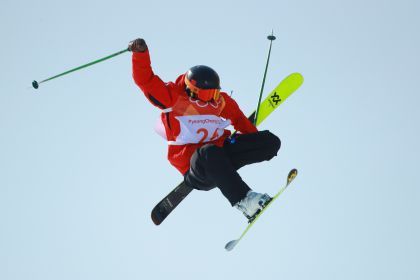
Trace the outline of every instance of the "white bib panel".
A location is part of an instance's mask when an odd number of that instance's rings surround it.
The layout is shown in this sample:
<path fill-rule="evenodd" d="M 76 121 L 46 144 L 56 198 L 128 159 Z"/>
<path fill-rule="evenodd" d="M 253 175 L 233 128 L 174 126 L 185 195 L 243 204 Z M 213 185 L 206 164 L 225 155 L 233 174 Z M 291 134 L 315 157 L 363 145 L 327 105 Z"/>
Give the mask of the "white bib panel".
<path fill-rule="evenodd" d="M 196 143 L 203 143 L 213 141 L 219 138 L 223 135 L 225 128 L 231 124 L 231 120 L 226 120 L 220 117 L 213 115 L 191 115 L 189 116 L 177 116 L 176 118 L 180 124 L 180 132 L 175 141 L 169 141 L 169 144 L 176 145 L 180 145 Z"/>

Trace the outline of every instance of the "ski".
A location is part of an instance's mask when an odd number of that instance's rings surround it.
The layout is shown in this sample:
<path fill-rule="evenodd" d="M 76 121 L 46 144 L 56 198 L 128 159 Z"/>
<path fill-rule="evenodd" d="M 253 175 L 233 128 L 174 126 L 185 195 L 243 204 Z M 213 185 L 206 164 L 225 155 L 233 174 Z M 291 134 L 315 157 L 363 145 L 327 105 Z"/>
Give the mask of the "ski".
<path fill-rule="evenodd" d="M 296 177 L 298 173 L 296 169 L 292 169 L 289 173 L 287 177 L 287 182 L 263 209 L 251 220 L 246 228 L 239 238 L 231 241 L 226 244 L 225 247 L 226 250 L 229 251 L 233 250 L 235 247 L 245 235 L 248 231 L 255 223 L 258 219 L 273 202 L 279 197 L 290 184 Z"/>
<path fill-rule="evenodd" d="M 300 73 L 292 73 L 281 81 L 279 85 L 261 102 L 258 115 L 258 119 L 255 123 L 257 127 L 261 123 L 277 108 L 294 92 L 302 85 L 304 79 Z M 193 189 L 189 187 L 182 182 L 156 205 L 151 212 L 151 218 L 155 225 L 160 225 L 179 204 Z M 254 122 L 256 111 L 255 111 L 247 118 L 251 121 Z"/>
<path fill-rule="evenodd" d="M 166 218 L 178 205 L 193 189 L 189 187 L 183 181 L 176 187 L 163 199 L 154 207 L 151 213 L 151 219 L 155 225 L 160 225 Z"/>

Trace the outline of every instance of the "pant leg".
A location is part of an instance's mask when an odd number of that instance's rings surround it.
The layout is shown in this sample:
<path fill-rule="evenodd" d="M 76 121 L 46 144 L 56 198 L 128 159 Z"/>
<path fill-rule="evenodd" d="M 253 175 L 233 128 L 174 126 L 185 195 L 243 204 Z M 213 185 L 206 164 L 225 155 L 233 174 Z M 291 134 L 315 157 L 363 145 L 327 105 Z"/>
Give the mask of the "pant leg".
<path fill-rule="evenodd" d="M 277 136 L 266 130 L 250 134 L 238 135 L 235 139 L 234 143 L 229 142 L 225 143 L 224 148 L 230 159 L 235 168 L 238 169 L 246 165 L 269 160 L 276 156 L 279 150 L 281 145 L 281 141 Z"/>
<path fill-rule="evenodd" d="M 226 198 L 228 199 L 232 206 L 244 198 L 250 189 L 250 187 L 244 182 L 234 166 L 231 162 L 227 154 L 224 149 L 215 145 L 209 144 L 198 149 L 193 155 L 191 159 L 191 165 L 190 170 L 184 175 L 184 180 L 187 185 L 200 190 L 209 190 L 217 186 Z"/>
<path fill-rule="evenodd" d="M 246 196 L 250 188 L 242 179 L 237 170 L 246 165 L 258 162 L 269 160 L 275 156 L 280 148 L 280 141 L 278 137 L 268 131 L 262 131 L 256 133 L 241 135 L 237 137 L 235 143 L 226 142 L 223 148 L 221 148 L 211 144 L 205 145 L 197 150 L 193 155 L 191 159 L 191 166 L 188 172 L 184 176 L 184 180 L 187 185 L 193 188 L 207 191 L 212 189 L 218 187 L 226 198 L 234 205 Z"/>

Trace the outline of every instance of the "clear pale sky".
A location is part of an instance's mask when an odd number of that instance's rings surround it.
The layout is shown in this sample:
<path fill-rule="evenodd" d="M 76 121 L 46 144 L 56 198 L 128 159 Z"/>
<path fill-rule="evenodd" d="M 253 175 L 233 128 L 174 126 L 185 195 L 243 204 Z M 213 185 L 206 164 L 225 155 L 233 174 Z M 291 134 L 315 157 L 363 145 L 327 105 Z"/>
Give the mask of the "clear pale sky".
<path fill-rule="evenodd" d="M 369 1 L 221 1 L 28 1 L 2 0 L 0 12 L 0 136 L 0 280 L 147 279 L 410 279 L 420 279 L 420 230 L 419 129 L 420 1 Z M 269 42 L 266 37 L 273 29 L 276 36 L 266 82 L 265 95 L 290 73 L 299 71 L 305 78 L 305 84 L 263 123 L 260 129 L 269 129 L 282 139 L 280 155 L 271 161 L 243 168 L 240 174 L 255 190 L 274 194 L 282 185 L 289 170 L 296 167 L 300 173 L 294 183 L 265 214 L 232 253 L 224 250 L 224 243 L 239 236 L 246 225 L 244 217 L 228 203 L 217 189 L 210 192 L 193 192 L 160 227 L 155 226 L 150 219 L 150 211 L 156 203 L 181 181 L 181 175 L 166 161 L 166 143 L 152 130 L 159 112 L 147 102 L 131 78 L 131 55 L 127 53 L 102 63 L 41 85 L 37 91 L 31 88 L 32 79 L 41 80 L 125 48 L 130 40 L 143 36 L 149 45 L 154 70 L 165 81 L 173 80 L 193 65 L 206 64 L 217 70 L 224 90 L 232 93 L 246 114 L 256 108 Z"/>

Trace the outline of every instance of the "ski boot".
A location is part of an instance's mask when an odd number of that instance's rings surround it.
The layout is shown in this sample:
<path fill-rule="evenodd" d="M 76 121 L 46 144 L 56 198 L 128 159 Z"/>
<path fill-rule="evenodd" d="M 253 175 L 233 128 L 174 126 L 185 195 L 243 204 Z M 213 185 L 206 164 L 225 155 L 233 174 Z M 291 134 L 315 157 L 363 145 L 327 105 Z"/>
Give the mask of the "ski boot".
<path fill-rule="evenodd" d="M 263 194 L 254 192 L 250 190 L 247 194 L 247 196 L 237 203 L 234 206 L 242 212 L 248 220 L 248 223 L 251 223 L 256 217 L 269 203 L 272 199 L 268 194 Z"/>

